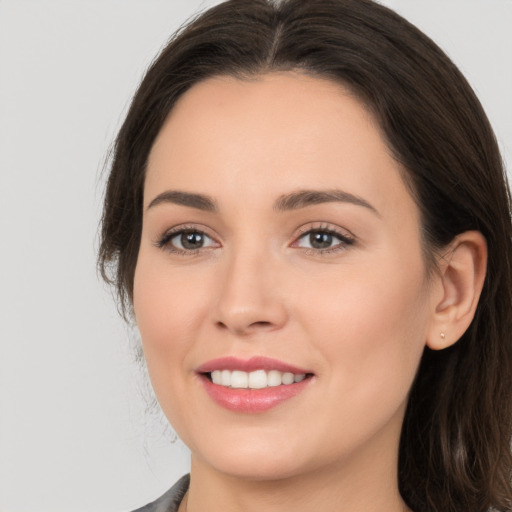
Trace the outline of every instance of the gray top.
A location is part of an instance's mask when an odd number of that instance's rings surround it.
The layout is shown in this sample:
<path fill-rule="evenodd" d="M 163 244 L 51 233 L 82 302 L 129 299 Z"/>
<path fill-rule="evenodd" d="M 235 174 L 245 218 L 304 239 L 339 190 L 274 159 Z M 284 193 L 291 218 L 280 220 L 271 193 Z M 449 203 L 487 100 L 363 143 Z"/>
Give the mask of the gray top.
<path fill-rule="evenodd" d="M 191 475 L 187 474 L 177 481 L 171 489 L 170 489 L 163 495 L 155 501 L 144 506 L 132 512 L 177 512 L 180 504 L 184 496 L 188 489 Z"/>

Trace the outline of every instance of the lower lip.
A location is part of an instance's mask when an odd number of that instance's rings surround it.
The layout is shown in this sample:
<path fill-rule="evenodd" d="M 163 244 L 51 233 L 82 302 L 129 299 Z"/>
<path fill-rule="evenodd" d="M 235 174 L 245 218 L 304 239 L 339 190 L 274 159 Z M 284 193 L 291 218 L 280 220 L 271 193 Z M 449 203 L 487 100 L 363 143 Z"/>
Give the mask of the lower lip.
<path fill-rule="evenodd" d="M 205 375 L 200 375 L 200 380 L 211 399 L 224 408 L 233 411 L 244 413 L 258 413 L 266 411 L 301 393 L 310 383 L 311 377 L 306 378 L 300 382 L 288 385 L 283 385 L 272 387 L 268 387 L 261 389 L 244 389 L 232 388 L 214 384 Z"/>

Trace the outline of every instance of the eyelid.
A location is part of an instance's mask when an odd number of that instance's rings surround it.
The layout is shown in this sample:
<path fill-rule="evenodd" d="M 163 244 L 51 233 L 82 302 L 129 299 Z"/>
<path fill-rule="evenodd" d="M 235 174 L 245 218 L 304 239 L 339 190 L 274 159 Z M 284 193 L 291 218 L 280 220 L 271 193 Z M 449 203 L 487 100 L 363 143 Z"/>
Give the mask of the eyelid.
<path fill-rule="evenodd" d="M 327 222 L 311 222 L 298 228 L 290 245 L 292 247 L 302 249 L 307 253 L 318 254 L 325 254 L 344 250 L 356 242 L 356 238 L 349 230 Z M 216 236 L 212 234 L 210 229 L 206 226 L 198 224 L 191 224 L 187 223 L 174 226 L 164 231 L 154 243 L 156 247 L 170 252 L 175 254 L 191 256 L 201 252 L 223 247 Z M 214 244 L 206 247 L 202 247 L 195 249 L 181 249 L 170 244 L 170 241 L 175 237 L 187 231 L 199 233 L 212 240 Z M 326 248 L 300 247 L 298 241 L 312 232 L 325 232 L 339 239 L 338 243 L 331 247 Z"/>
<path fill-rule="evenodd" d="M 211 234 L 211 230 L 205 226 L 196 224 L 180 224 L 164 231 L 164 233 L 158 237 L 154 244 L 157 248 L 168 251 L 174 254 L 191 256 L 205 250 L 221 247 L 220 243 L 215 236 Z M 193 249 L 180 249 L 179 247 L 175 247 L 170 244 L 171 239 L 185 232 L 196 232 L 201 234 L 213 241 L 216 245 L 214 247 L 210 246 Z"/>
<path fill-rule="evenodd" d="M 298 238 L 312 231 L 326 231 L 344 238 L 356 241 L 356 236 L 347 229 L 328 222 L 316 221 L 305 224 L 298 228 L 293 238 Z"/>
<path fill-rule="evenodd" d="M 313 222 L 300 227 L 295 235 L 291 246 L 302 249 L 308 253 L 315 254 L 325 254 L 344 250 L 349 246 L 353 245 L 356 241 L 356 237 L 348 230 L 332 224 L 324 222 Z M 301 247 L 298 245 L 299 241 L 312 232 L 324 232 L 338 238 L 340 242 L 331 247 L 320 249 L 315 248 Z"/>

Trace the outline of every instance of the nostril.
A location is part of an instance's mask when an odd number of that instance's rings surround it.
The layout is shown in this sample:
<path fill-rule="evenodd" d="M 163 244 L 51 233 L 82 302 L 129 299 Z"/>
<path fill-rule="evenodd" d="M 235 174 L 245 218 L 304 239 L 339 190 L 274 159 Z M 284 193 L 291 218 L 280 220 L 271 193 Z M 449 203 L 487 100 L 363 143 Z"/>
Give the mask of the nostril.
<path fill-rule="evenodd" d="M 259 321 L 251 324 L 251 326 L 260 327 L 266 327 L 272 325 L 271 322 L 265 321 Z"/>
<path fill-rule="evenodd" d="M 255 331 L 262 330 L 267 330 L 273 327 L 273 323 L 268 321 L 258 321 L 250 323 L 247 325 L 233 325 L 220 321 L 216 322 L 217 327 L 222 330 L 227 330 L 235 332 L 239 334 L 247 333 L 248 334 Z"/>

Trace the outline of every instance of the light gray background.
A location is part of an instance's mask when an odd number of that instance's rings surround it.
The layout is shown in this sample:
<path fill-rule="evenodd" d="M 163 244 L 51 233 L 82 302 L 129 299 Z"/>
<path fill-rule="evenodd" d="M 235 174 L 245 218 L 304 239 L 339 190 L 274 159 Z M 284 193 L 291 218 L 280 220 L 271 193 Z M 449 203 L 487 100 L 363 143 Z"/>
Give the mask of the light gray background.
<path fill-rule="evenodd" d="M 188 468 L 186 448 L 164 432 L 165 421 L 157 414 L 146 414 L 143 379 L 133 360 L 133 346 L 137 338 L 118 317 L 110 296 L 95 274 L 95 249 L 102 190 L 101 171 L 106 153 L 144 69 L 173 31 L 196 10 L 219 2 L 192 0 L 66 0 L 0 0 L 0 512 L 118 512 L 131 510 L 155 498 Z M 397 9 L 436 40 L 463 70 L 479 95 L 494 126 L 510 170 L 512 156 L 512 0 L 388 0 L 383 3 Z"/>

